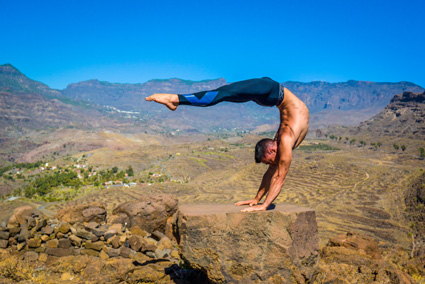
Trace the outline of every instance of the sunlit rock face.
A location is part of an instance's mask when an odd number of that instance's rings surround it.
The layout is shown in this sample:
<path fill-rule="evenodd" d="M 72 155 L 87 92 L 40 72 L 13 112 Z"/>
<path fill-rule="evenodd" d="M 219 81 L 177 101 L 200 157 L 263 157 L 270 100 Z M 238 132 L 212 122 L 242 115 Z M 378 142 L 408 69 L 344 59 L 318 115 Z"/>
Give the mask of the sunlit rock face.
<path fill-rule="evenodd" d="M 204 271 L 212 283 L 260 283 L 265 281 L 269 283 L 302 283 L 311 277 L 318 259 L 319 239 L 315 211 L 310 209 L 286 204 L 278 204 L 271 210 L 263 212 L 247 213 L 240 212 L 241 208 L 233 205 L 214 204 L 214 205 L 182 205 L 174 224 L 181 251 L 182 257 L 194 268 Z"/>

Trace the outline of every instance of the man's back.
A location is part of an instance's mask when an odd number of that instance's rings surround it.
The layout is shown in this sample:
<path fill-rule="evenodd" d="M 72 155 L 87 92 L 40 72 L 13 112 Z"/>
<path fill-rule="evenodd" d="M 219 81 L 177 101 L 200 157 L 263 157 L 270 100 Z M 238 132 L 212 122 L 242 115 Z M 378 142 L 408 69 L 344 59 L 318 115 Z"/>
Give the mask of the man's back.
<path fill-rule="evenodd" d="M 278 135 L 278 138 L 285 133 L 284 129 L 289 128 L 293 136 L 293 143 L 292 148 L 295 149 L 302 142 L 306 135 L 308 131 L 309 123 L 309 113 L 308 109 L 304 103 L 299 99 L 290 91 L 284 87 L 284 98 L 282 102 L 278 107 L 280 111 L 280 119 L 281 123 Z"/>

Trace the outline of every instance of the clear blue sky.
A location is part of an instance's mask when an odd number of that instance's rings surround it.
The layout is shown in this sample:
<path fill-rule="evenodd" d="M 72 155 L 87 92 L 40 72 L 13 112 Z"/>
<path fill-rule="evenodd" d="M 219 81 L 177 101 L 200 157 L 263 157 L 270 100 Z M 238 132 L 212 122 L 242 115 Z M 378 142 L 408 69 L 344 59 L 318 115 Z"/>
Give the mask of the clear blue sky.
<path fill-rule="evenodd" d="M 230 82 L 255 77 L 268 76 L 280 82 L 291 80 L 308 82 L 314 80 L 337 82 L 351 79 L 387 82 L 410 81 L 425 87 L 425 39 L 425 0 L 407 1 L 341 1 L 259 1 L 220 1 L 158 1 L 40 1 L 0 0 L 0 64 L 11 63 L 29 77 L 42 82 L 54 88 L 65 88 L 67 84 L 90 79 L 124 83 L 142 83 L 155 78 L 179 78 L 197 80 L 223 77 Z"/>

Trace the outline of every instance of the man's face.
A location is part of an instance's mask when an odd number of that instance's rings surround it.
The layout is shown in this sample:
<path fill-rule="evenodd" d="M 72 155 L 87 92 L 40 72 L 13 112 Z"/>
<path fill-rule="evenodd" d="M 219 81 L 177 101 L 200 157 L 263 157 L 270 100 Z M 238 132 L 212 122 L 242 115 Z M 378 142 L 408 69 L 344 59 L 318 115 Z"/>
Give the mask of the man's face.
<path fill-rule="evenodd" d="M 269 147 L 263 157 L 261 162 L 265 164 L 271 165 L 270 164 L 274 163 L 274 162 L 276 158 L 276 151 L 273 150 L 272 147 Z"/>

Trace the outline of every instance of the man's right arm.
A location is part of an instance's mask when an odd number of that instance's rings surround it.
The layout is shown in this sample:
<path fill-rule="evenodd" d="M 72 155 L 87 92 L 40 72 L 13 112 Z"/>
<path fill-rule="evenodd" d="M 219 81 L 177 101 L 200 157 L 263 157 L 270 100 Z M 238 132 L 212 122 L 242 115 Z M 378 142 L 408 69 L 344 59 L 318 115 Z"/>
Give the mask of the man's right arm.
<path fill-rule="evenodd" d="M 247 205 L 252 206 L 257 205 L 268 191 L 269 191 L 271 179 L 276 171 L 276 167 L 272 165 L 270 165 L 268 169 L 263 176 L 259 189 L 255 198 L 250 200 L 242 201 L 235 203 L 236 206 Z"/>

